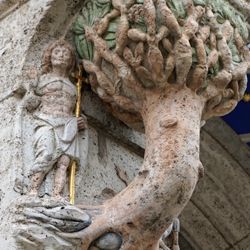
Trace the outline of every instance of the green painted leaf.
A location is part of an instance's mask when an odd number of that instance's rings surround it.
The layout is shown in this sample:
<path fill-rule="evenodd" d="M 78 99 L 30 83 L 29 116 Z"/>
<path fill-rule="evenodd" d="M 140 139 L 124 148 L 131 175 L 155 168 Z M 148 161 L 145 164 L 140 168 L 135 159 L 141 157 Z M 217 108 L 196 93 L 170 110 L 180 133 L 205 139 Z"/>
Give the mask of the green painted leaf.
<path fill-rule="evenodd" d="M 173 11 L 174 15 L 178 18 L 185 18 L 186 16 L 186 12 L 184 8 L 183 1 L 175 0 L 169 0 L 171 1 L 166 1 L 167 4 L 169 8 Z"/>
<path fill-rule="evenodd" d="M 74 37 L 77 50 L 81 58 L 92 60 L 94 47 L 92 43 L 87 41 L 85 35 L 85 27 L 87 26 L 92 27 L 96 22 L 102 18 L 112 10 L 112 0 L 86 0 L 84 6 L 76 20 L 72 28 L 74 33 Z M 227 19 L 235 27 L 237 27 L 242 37 L 247 39 L 248 35 L 248 29 L 243 15 L 236 10 L 225 0 L 193 0 L 195 5 L 210 6 L 215 14 L 217 19 L 218 23 L 223 24 Z M 107 30 L 103 37 L 110 49 L 115 48 L 117 28 L 119 24 L 120 18 L 111 21 Z M 173 12 L 177 18 L 186 18 L 186 11 L 184 7 L 184 0 L 166 0 L 167 5 Z M 130 27 L 138 29 L 145 33 L 147 32 L 147 27 L 142 16 L 133 23 L 130 23 Z M 229 45 L 233 55 L 233 61 L 239 63 L 241 59 L 233 40 Z M 219 71 L 219 64 L 212 69 L 210 73 L 215 74 Z M 143 4 L 145 0 L 136 0 L 134 4 Z M 205 25 L 209 21 L 204 17 L 201 22 Z M 194 63 L 198 61 L 194 50 L 193 57 Z M 206 50 L 207 54 L 211 53 L 207 45 Z M 160 26 L 161 20 L 157 19 L 158 26 Z M 124 0 L 126 4 L 128 0 Z"/>
<path fill-rule="evenodd" d="M 108 13 L 109 13 L 112 7 L 111 5 L 111 1 L 109 0 L 87 0 L 80 14 L 73 25 L 72 29 L 74 33 L 75 41 L 76 48 L 79 54 L 79 55 L 82 59 L 93 60 L 94 48 L 93 44 L 86 39 L 85 34 L 85 27 L 87 26 L 92 27 L 96 21 L 101 19 L 102 18 Z"/>
<path fill-rule="evenodd" d="M 232 40 L 234 39 L 230 40 L 229 44 L 228 44 L 231 51 L 232 52 L 233 62 L 238 63 L 240 63 L 242 61 L 239 54 L 238 50 L 235 44 L 234 45 L 234 40 Z"/>

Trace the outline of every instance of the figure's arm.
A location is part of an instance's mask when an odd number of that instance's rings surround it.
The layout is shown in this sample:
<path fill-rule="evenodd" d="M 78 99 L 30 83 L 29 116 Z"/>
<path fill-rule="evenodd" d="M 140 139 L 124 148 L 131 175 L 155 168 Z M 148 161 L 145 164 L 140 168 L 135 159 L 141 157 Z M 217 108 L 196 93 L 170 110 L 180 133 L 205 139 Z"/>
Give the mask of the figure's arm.
<path fill-rule="evenodd" d="M 37 72 L 30 72 L 33 74 L 32 77 L 34 79 L 31 84 L 28 92 L 24 99 L 23 103 L 23 107 L 29 111 L 30 112 L 32 112 L 40 105 L 41 101 L 41 95 L 39 92 L 39 81 L 37 76 Z"/>
<path fill-rule="evenodd" d="M 10 88 L 6 91 L 5 92 L 0 94 L 0 102 L 1 102 L 11 97 L 22 98 L 24 98 L 23 105 L 24 105 L 26 101 L 28 96 L 30 97 L 32 95 L 36 95 L 36 90 L 38 86 L 39 81 L 38 80 L 38 71 L 34 68 L 29 68 L 29 69 L 23 72 L 24 78 L 26 78 L 27 81 L 32 83 L 28 86 L 30 87 L 25 87 L 22 83 L 18 83 L 14 84 L 14 86 Z"/>
<path fill-rule="evenodd" d="M 20 84 L 17 84 L 15 85 L 4 93 L 0 95 L 0 102 L 1 102 L 9 98 L 10 97 L 14 96 L 17 97 L 23 97 L 25 94 L 27 90 L 26 90 L 24 86 Z"/>
<path fill-rule="evenodd" d="M 25 108 L 30 112 L 32 112 L 40 105 L 41 101 L 41 100 L 40 96 L 36 95 L 34 92 L 30 91 L 26 96 L 24 99 L 23 106 Z"/>

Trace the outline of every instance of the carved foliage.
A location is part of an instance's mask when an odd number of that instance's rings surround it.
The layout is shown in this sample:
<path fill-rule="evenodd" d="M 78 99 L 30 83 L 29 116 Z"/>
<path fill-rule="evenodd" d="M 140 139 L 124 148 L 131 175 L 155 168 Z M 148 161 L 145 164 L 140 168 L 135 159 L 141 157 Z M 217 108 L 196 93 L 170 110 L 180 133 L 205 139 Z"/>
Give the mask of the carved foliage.
<path fill-rule="evenodd" d="M 140 117 L 140 112 L 146 89 L 164 89 L 172 85 L 188 86 L 208 102 L 204 111 L 204 120 L 214 115 L 222 115 L 232 110 L 242 97 L 246 87 L 246 80 L 245 76 L 249 63 L 249 52 L 244 46 L 244 40 L 248 35 L 247 27 L 241 14 L 224 0 L 208 1 L 203 0 L 187 1 L 167 1 L 163 0 L 125 1 L 120 0 L 106 1 L 95 0 L 97 1 L 87 1 L 74 26 L 76 46 L 87 72 L 91 74 L 90 82 L 94 90 L 104 101 L 110 104 L 112 112 L 120 119 L 132 126 L 139 123 Z"/>

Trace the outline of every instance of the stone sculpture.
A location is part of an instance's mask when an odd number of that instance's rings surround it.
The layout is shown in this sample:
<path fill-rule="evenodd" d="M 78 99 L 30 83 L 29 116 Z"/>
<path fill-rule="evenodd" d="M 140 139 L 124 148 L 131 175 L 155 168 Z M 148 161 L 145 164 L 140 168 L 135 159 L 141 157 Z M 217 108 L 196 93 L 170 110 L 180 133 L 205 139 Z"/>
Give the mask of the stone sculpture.
<path fill-rule="evenodd" d="M 27 0 L 2 0 L 0 3 L 0 20 L 4 19 L 6 17 L 12 13 L 18 8 L 27 2 L 29 1 Z"/>
<path fill-rule="evenodd" d="M 74 26 L 76 46 L 84 67 L 89 74 L 90 84 L 99 97 L 110 106 L 112 113 L 130 127 L 145 131 L 146 145 L 144 161 L 138 175 L 124 190 L 100 206 L 78 206 L 91 217 L 91 225 L 81 230 L 66 230 L 53 224 L 52 230 L 56 236 L 65 239 L 82 239 L 82 250 L 93 249 L 152 250 L 159 249 L 159 241 L 166 229 L 181 212 L 189 200 L 199 179 L 203 174 L 204 170 L 199 157 L 200 128 L 210 117 L 223 115 L 231 111 L 242 97 L 246 87 L 246 73 L 250 65 L 250 53 L 245 44 L 248 37 L 248 30 L 243 16 L 228 1 L 188 0 L 179 1 L 171 0 L 87 0 L 83 9 Z M 28 218 L 39 222 L 45 227 L 47 222 L 42 219 L 44 214 L 49 214 L 51 219 L 56 217 L 47 209 L 36 208 L 31 203 Z"/>
<path fill-rule="evenodd" d="M 4 93 L 3 92 L 0 96 L 0 102 L 1 102 L 9 98 L 14 96 L 18 98 L 23 97 L 26 92 L 26 89 L 22 86 L 15 85 L 12 89 L 8 90 Z"/>
<path fill-rule="evenodd" d="M 191 196 L 199 177 L 203 175 L 203 167 L 199 158 L 199 140 L 200 128 L 209 117 L 223 115 L 231 111 L 242 97 L 246 87 L 246 73 L 249 66 L 250 55 L 245 43 L 248 37 L 248 30 L 244 17 L 229 3 L 223 0 L 209 1 L 192 0 L 180 1 L 150 0 L 124 1 L 120 0 L 104 1 L 86 1 L 86 4 L 74 26 L 76 44 L 85 69 L 90 75 L 90 82 L 94 91 L 108 104 L 114 115 L 135 129 L 144 129 L 146 137 L 146 150 L 143 163 L 139 174 L 127 188 L 99 208 L 101 215 L 97 216 L 90 226 L 77 235 L 83 239 L 83 249 L 87 249 L 93 240 L 109 231 L 120 232 L 123 237 L 122 249 L 157 249 L 159 240 L 165 229 L 182 210 Z"/>
<path fill-rule="evenodd" d="M 164 233 L 161 240 L 160 241 L 160 249 L 167 250 L 169 250 L 164 241 L 164 240 L 167 241 L 168 244 L 167 245 L 170 245 L 172 250 L 180 250 L 179 245 L 179 238 L 180 226 L 180 222 L 178 218 L 175 218 L 170 226 Z"/>
<path fill-rule="evenodd" d="M 76 88 L 69 79 L 69 75 L 75 65 L 75 59 L 74 52 L 69 44 L 63 40 L 58 40 L 48 47 L 44 53 L 43 62 L 43 74 L 35 87 L 33 93 L 28 96 L 26 102 L 26 107 L 31 111 L 35 109 L 33 116 L 35 120 L 35 131 L 34 138 L 35 160 L 32 167 L 31 182 L 32 180 L 30 194 L 37 194 L 45 176 L 52 168 L 56 164 L 55 180 L 53 192 L 53 196 L 60 197 L 66 182 L 66 174 L 71 161 L 75 160 L 79 161 L 78 137 L 77 136 L 78 130 L 87 129 L 86 117 L 77 118 L 72 115 L 76 104 Z"/>

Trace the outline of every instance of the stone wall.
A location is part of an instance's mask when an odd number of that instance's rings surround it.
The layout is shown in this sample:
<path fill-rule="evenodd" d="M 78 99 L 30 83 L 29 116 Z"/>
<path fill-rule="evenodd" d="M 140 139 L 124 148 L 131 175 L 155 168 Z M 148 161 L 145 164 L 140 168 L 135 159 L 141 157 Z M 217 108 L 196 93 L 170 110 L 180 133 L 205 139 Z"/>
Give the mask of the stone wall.
<path fill-rule="evenodd" d="M 9 207 L 16 199 L 21 197 L 20 186 L 26 178 L 32 158 L 32 119 L 28 113 L 22 109 L 22 100 L 19 94 L 12 93 L 22 85 L 28 90 L 31 82 L 27 77 L 30 68 L 36 66 L 39 70 L 42 51 L 49 41 L 54 40 L 67 33 L 67 39 L 70 40 L 70 34 L 67 29 L 83 3 L 79 0 L 72 1 L 66 0 L 31 0 L 17 6 L 10 11 L 19 1 L 0 1 L 0 16 L 5 18 L 0 19 L 0 96 L 1 100 L 0 109 L 2 116 L 0 123 L 0 174 L 1 178 L 0 187 L 0 244 L 2 250 L 13 250 L 17 248 L 11 235 L 14 226 L 10 224 Z M 219 119 L 215 119 L 207 123 L 201 134 L 201 158 L 205 168 L 205 177 L 200 181 L 192 199 L 180 217 L 182 225 L 181 249 L 185 250 L 192 249 L 202 250 L 225 249 L 247 249 L 250 243 L 250 187 L 249 150 L 239 139 L 236 134 Z M 134 131 L 110 115 L 106 107 L 86 85 L 83 101 L 83 109 L 88 118 L 89 127 L 88 142 L 88 159 L 82 159 L 84 165 L 77 171 L 77 203 L 90 204 L 98 204 L 122 190 L 133 178 L 138 171 L 143 159 L 144 149 L 144 135 Z M 45 186 L 44 192 L 50 192 L 49 184 L 47 190 Z M 85 145 L 86 137 L 82 138 L 82 144 Z M 47 183 L 51 183 L 48 177 Z M 86 150 L 83 145 L 82 151 Z M 6 16 L 1 14 L 7 12 Z"/>

